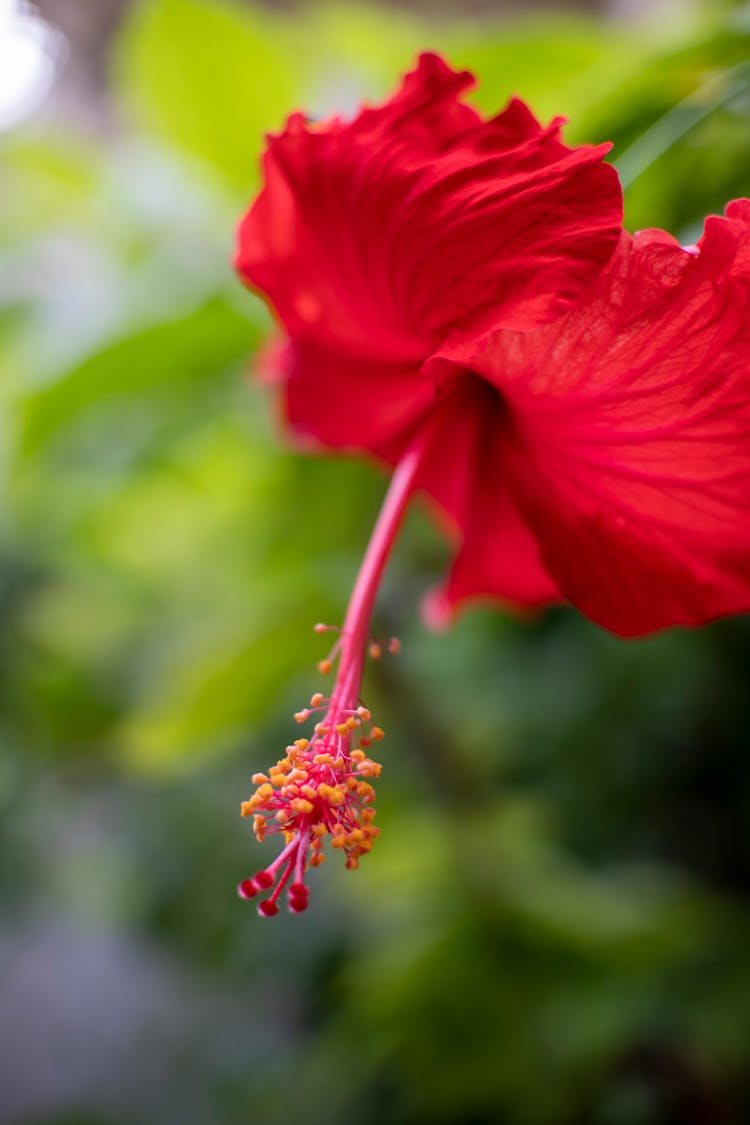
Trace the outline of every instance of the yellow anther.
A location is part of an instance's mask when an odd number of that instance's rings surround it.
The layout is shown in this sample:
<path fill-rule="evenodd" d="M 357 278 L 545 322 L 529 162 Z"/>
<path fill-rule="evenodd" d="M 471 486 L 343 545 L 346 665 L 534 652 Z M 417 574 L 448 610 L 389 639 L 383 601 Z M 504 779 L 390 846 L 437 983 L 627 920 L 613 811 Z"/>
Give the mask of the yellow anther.
<path fill-rule="evenodd" d="M 336 822 L 331 830 L 333 837 L 343 837 L 346 833 L 346 829 L 340 822 Z"/>
<path fill-rule="evenodd" d="M 313 811 L 313 805 L 310 801 L 303 798 L 296 798 L 291 803 L 292 807 L 297 814 L 306 815 Z"/>
<path fill-rule="evenodd" d="M 311 697 L 310 704 L 311 707 L 317 707 L 321 705 L 324 699 L 323 693 L 317 692 Z"/>
<path fill-rule="evenodd" d="M 275 768 L 280 771 L 285 773 L 288 772 L 291 767 L 291 763 L 287 757 L 286 757 L 279 760 L 278 761 Z M 294 749 L 296 750 L 296 746 Z"/>
<path fill-rule="evenodd" d="M 241 805 L 241 813 L 242 817 L 246 817 L 254 813 L 259 803 L 254 797 L 249 800 L 243 801 Z"/>
<path fill-rule="evenodd" d="M 271 784 L 278 788 L 279 787 L 283 786 L 287 775 L 283 772 L 273 768 L 269 771 Z"/>
<path fill-rule="evenodd" d="M 378 778 L 382 771 L 382 765 L 369 759 L 365 759 L 359 766 L 357 772 L 364 777 L 369 777 Z"/>
<path fill-rule="evenodd" d="M 269 782 L 269 777 L 265 774 L 261 772 L 253 774 L 251 780 L 254 785 L 259 785 Z"/>
<path fill-rule="evenodd" d="M 324 853 L 320 852 L 311 856 L 310 861 L 310 866 L 316 867 L 320 865 L 324 862 L 326 858 Z"/>
<path fill-rule="evenodd" d="M 359 860 L 353 857 L 349 857 L 347 860 L 345 865 L 347 869 L 357 869 L 359 866 Z"/>
<path fill-rule="evenodd" d="M 368 651 L 370 658 L 373 660 L 379 660 L 382 656 L 382 648 L 380 644 L 374 642 L 370 644 Z"/>
<path fill-rule="evenodd" d="M 370 721 L 371 717 L 371 712 L 367 707 L 363 706 L 359 706 L 357 709 L 357 714 L 365 721 Z"/>
<path fill-rule="evenodd" d="M 345 837 L 342 835 L 337 835 L 332 838 L 331 842 L 331 846 L 336 849 L 343 848 L 345 845 Z"/>
<path fill-rule="evenodd" d="M 262 843 L 266 834 L 266 822 L 264 817 L 259 815 L 254 815 L 253 829 L 258 842 Z"/>
<path fill-rule="evenodd" d="M 365 840 L 365 833 L 360 829 L 358 828 L 351 831 L 346 837 L 347 846 L 354 844 L 358 844 Z"/>
<path fill-rule="evenodd" d="M 366 760 L 366 755 L 362 750 L 358 749 L 353 751 L 350 756 L 352 761 L 356 764 L 361 763 Z"/>
<path fill-rule="evenodd" d="M 317 634 L 323 634 L 329 630 L 330 626 L 319 622 L 314 625 L 314 632 Z"/>
<path fill-rule="evenodd" d="M 267 782 L 260 785 L 255 794 L 255 797 L 261 800 L 265 800 L 273 794 L 273 786 Z"/>
<path fill-rule="evenodd" d="M 314 729 L 316 734 L 320 735 L 324 735 L 328 733 L 330 729 L 325 723 L 321 722 L 316 725 Z"/>
<path fill-rule="evenodd" d="M 333 765 L 334 760 L 332 756 L 326 753 L 322 753 L 314 756 L 313 760 L 314 764 L 323 765 Z"/>
<path fill-rule="evenodd" d="M 362 801 L 369 802 L 375 799 L 375 792 L 371 785 L 365 782 L 361 782 L 357 787 L 357 792 Z"/>
<path fill-rule="evenodd" d="M 318 791 L 320 796 L 331 805 L 336 806 L 343 804 L 345 800 L 345 796 L 344 792 L 339 786 L 331 787 L 324 783 L 319 786 Z"/>
<path fill-rule="evenodd" d="M 337 733 L 344 735 L 348 733 L 351 728 L 349 726 L 348 721 L 346 721 L 341 723 L 337 724 L 335 728 Z"/>
<path fill-rule="evenodd" d="M 309 717 L 310 712 L 307 709 L 294 713 L 294 719 L 300 724 L 305 722 Z"/>
<path fill-rule="evenodd" d="M 368 825 L 375 819 L 376 815 L 376 809 L 371 807 L 362 810 L 361 815 L 361 819 L 364 825 Z"/>
<path fill-rule="evenodd" d="M 303 782 L 307 780 L 309 775 L 307 770 L 297 767 L 288 774 L 288 782 Z"/>
<path fill-rule="evenodd" d="M 295 833 L 293 831 L 285 830 L 284 829 L 283 833 L 284 840 L 286 844 L 290 844 L 295 837 Z"/>
<path fill-rule="evenodd" d="M 275 815 L 275 819 L 281 824 L 288 822 L 291 818 L 289 811 L 285 809 L 280 809 Z"/>
<path fill-rule="evenodd" d="M 324 659 L 319 661 L 317 666 L 318 670 L 321 674 L 326 675 L 330 673 L 332 668 L 332 661 L 329 659 Z"/>
<path fill-rule="evenodd" d="M 347 789 L 351 792 L 355 792 L 358 787 L 358 781 L 356 777 L 350 777 L 346 779 L 346 785 Z"/>
<path fill-rule="evenodd" d="M 281 790 L 281 795 L 287 798 L 296 797 L 299 793 L 299 787 L 292 783 L 286 783 Z"/>
<path fill-rule="evenodd" d="M 327 828 L 324 824 L 320 823 L 313 826 L 312 831 L 312 835 L 316 837 L 324 837 L 327 833 Z"/>
<path fill-rule="evenodd" d="M 304 785 L 301 790 L 303 795 L 310 800 L 315 800 L 317 796 L 317 791 L 313 786 L 309 785 Z"/>
<path fill-rule="evenodd" d="M 370 735 L 369 736 L 371 740 L 378 741 L 383 740 L 385 736 L 385 732 L 381 728 L 377 726 L 373 726 L 370 731 Z"/>
<path fill-rule="evenodd" d="M 294 744 L 295 748 L 299 751 L 306 751 L 309 746 L 309 740 L 305 738 L 300 738 L 302 739 L 295 740 Z"/>

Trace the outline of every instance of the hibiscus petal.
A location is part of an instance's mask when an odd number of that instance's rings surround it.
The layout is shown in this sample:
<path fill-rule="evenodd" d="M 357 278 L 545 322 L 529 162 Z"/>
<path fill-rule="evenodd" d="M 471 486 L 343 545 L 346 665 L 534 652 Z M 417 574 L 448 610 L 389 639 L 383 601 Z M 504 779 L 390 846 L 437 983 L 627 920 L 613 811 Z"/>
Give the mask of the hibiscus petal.
<path fill-rule="evenodd" d="M 447 624 L 461 604 L 471 601 L 499 601 L 509 605 L 532 608 L 560 600 L 559 590 L 542 565 L 538 543 L 519 511 L 509 479 L 506 444 L 507 408 L 500 395 L 476 376 L 464 371 L 444 408 L 450 413 L 443 439 L 435 444 L 423 467 L 416 485 L 437 503 L 459 545 L 446 584 L 430 593 L 425 604 L 425 618 L 435 628 Z"/>
<path fill-rule="evenodd" d="M 474 365 L 506 395 L 511 407 L 513 439 L 509 444 L 509 470 L 524 516 L 540 541 L 543 561 L 566 597 L 596 622 L 623 636 L 638 635 L 676 624 L 696 625 L 721 615 L 750 610 L 750 204 L 741 200 L 727 208 L 727 218 L 709 217 L 701 243 L 687 250 L 653 232 L 622 240 L 620 250 L 602 277 L 559 324 L 529 334 L 499 333 L 479 346 Z"/>
<path fill-rule="evenodd" d="M 299 114 L 292 117 L 282 135 L 271 139 L 265 159 L 266 185 L 240 227 L 236 264 L 247 282 L 265 293 L 291 337 L 373 362 L 409 364 L 423 358 L 460 323 L 462 334 L 501 325 L 524 328 L 544 322 L 573 300 L 612 255 L 621 221 L 621 194 L 615 171 L 600 161 L 608 146 L 568 149 L 559 139 L 559 120 L 544 130 L 517 99 L 496 120 L 484 122 L 457 98 L 472 79 L 452 71 L 435 56 L 425 55 L 393 99 L 381 107 L 365 110 L 353 121 L 309 126 Z"/>
<path fill-rule="evenodd" d="M 285 409 L 287 421 L 298 437 L 341 450 L 366 450 L 393 464 L 399 459 L 416 425 L 432 407 L 434 402 L 434 386 L 421 374 L 418 365 L 370 363 L 363 359 L 352 359 L 340 352 L 303 343 L 288 343 L 277 357 L 276 362 L 285 381 Z"/>

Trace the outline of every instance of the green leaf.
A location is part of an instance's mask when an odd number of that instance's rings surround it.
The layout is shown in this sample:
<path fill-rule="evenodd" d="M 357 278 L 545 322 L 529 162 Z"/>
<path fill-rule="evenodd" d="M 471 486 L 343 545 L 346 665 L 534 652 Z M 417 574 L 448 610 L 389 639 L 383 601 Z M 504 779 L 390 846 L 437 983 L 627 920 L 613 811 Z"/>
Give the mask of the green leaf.
<path fill-rule="evenodd" d="M 285 48 L 282 22 L 255 8 L 217 0 L 139 0 L 119 36 L 115 68 L 121 99 L 137 120 L 168 141 L 208 163 L 233 185 L 248 193 L 257 179 L 257 156 L 264 130 L 278 127 L 297 101 L 299 61 Z"/>
<path fill-rule="evenodd" d="M 249 354 L 257 338 L 257 327 L 225 300 L 214 298 L 188 315 L 146 329 L 116 342 L 93 355 L 52 384 L 28 396 L 23 403 L 20 427 L 20 454 L 27 458 L 37 454 L 59 434 L 68 439 L 74 427 L 91 419 L 96 411 L 115 409 L 115 414 L 125 419 L 124 400 L 136 401 L 161 389 L 171 387 L 187 396 L 189 385 L 209 381 L 229 365 L 240 361 Z"/>

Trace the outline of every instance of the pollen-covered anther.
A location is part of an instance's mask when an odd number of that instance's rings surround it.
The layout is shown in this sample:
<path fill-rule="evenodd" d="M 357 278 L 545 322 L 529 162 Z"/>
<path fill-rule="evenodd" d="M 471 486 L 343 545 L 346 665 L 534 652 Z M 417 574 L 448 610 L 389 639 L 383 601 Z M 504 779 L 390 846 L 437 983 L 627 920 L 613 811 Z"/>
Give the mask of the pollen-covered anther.
<path fill-rule="evenodd" d="M 316 708 L 320 706 L 324 701 L 324 697 L 322 693 L 318 692 L 312 695 L 310 702 L 310 706 Z"/>
<path fill-rule="evenodd" d="M 330 673 L 332 669 L 332 661 L 327 658 L 318 662 L 317 666 L 318 670 L 322 675 L 326 675 Z"/>
<path fill-rule="evenodd" d="M 291 806 L 295 813 L 303 816 L 312 813 L 314 807 L 310 800 L 300 797 L 292 799 Z"/>
<path fill-rule="evenodd" d="M 387 648 L 389 654 L 394 655 L 398 654 L 401 650 L 401 641 L 396 637 L 391 637 L 388 642 Z"/>
<path fill-rule="evenodd" d="M 318 788 L 319 795 L 329 804 L 334 806 L 338 806 L 343 804 L 346 798 L 343 789 L 339 786 L 330 786 L 325 783 L 321 783 Z"/>
<path fill-rule="evenodd" d="M 372 642 L 368 648 L 369 657 L 374 661 L 380 660 L 383 654 L 382 646 L 377 642 Z"/>
<path fill-rule="evenodd" d="M 379 778 L 382 771 L 382 765 L 370 759 L 366 758 L 357 766 L 357 772 L 360 776 L 365 777 Z"/>
<path fill-rule="evenodd" d="M 306 709 L 301 710 L 301 711 L 294 713 L 294 718 L 299 724 L 306 722 L 310 715 L 310 711 Z"/>

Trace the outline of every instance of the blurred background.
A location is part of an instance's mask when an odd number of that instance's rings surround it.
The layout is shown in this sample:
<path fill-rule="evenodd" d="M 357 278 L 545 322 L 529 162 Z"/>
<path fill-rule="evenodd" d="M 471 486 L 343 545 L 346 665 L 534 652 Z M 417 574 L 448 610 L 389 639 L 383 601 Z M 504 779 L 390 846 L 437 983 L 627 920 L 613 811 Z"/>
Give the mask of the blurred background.
<path fill-rule="evenodd" d="M 245 377 L 270 325 L 265 309 L 231 275 L 233 225 L 257 188 L 261 134 L 298 106 L 320 115 L 385 95 L 421 48 L 434 47 L 481 77 L 476 103 L 494 112 L 516 91 L 544 118 L 565 113 L 568 141 L 613 139 L 631 228 L 659 225 L 692 242 L 705 214 L 750 191 L 750 6 L 714 0 L 505 5 L 489 0 L 373 6 L 183 0 L 0 0 L 0 602 L 0 897 L 0 1120 L 3 1125 L 281 1125 L 289 1120 L 362 1125 L 747 1125 L 750 1108 L 750 625 L 741 619 L 636 643 L 619 643 L 566 609 L 521 624 L 500 613 L 472 611 L 448 635 L 428 636 L 415 607 L 444 569 L 448 553 L 422 513 L 414 510 L 385 583 L 375 627 L 403 638 L 403 654 L 369 671 L 365 696 L 388 731 L 378 805 L 384 835 L 356 875 L 332 861 L 313 874 L 310 912 L 265 923 L 233 890 L 264 856 L 238 812 L 253 773 L 276 758 L 292 730 L 291 714 L 317 689 L 315 620 L 339 621 L 385 482 L 369 465 L 302 457 L 285 447 L 268 393 Z"/>

